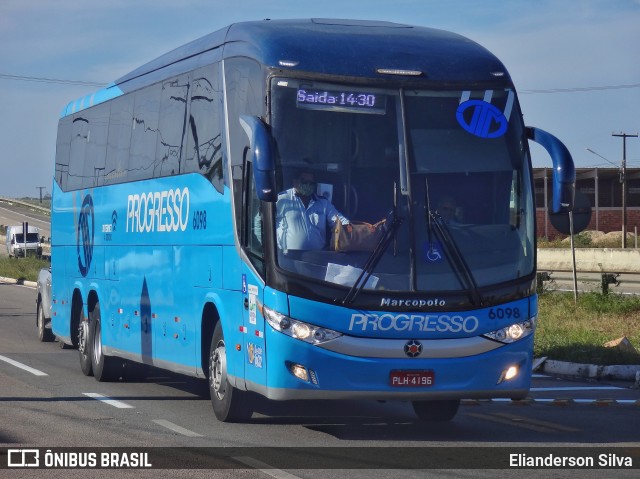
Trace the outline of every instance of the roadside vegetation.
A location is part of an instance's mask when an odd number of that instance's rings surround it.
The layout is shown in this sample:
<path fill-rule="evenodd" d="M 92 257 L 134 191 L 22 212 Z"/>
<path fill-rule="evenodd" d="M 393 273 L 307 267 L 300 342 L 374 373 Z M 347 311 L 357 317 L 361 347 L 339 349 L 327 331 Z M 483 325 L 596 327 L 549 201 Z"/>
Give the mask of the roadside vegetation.
<path fill-rule="evenodd" d="M 578 302 L 574 303 L 573 293 L 546 292 L 539 295 L 538 320 L 534 350 L 535 357 L 546 356 L 551 359 L 571 362 L 602 365 L 611 365 L 640 364 L 640 355 L 637 351 L 640 346 L 640 297 L 614 294 L 603 295 L 598 293 L 583 293 L 578 296 Z M 625 336 L 637 350 L 630 352 L 617 348 L 605 347 L 603 344 Z"/>
<path fill-rule="evenodd" d="M 10 258 L 6 256 L 0 258 L 0 277 L 12 278 L 25 281 L 36 281 L 37 279 L 39 270 L 43 268 L 48 268 L 51 263 L 47 260 L 39 259 L 35 257 L 19 258 Z"/>
<path fill-rule="evenodd" d="M 617 231 L 606 233 L 599 231 L 586 230 L 574 236 L 574 246 L 577 248 L 621 248 L 622 238 L 622 233 Z M 537 243 L 538 248 L 570 248 L 570 237 L 548 240 L 542 238 L 538 238 Z M 636 247 L 640 242 L 636 238 L 635 234 L 627 232 L 627 249 Z"/>

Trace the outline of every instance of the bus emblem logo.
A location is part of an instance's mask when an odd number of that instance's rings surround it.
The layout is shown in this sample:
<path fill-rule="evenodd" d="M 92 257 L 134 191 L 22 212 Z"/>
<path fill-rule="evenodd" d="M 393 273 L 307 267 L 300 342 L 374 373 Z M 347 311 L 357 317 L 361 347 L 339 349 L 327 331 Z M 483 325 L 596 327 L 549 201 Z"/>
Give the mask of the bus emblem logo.
<path fill-rule="evenodd" d="M 410 340 L 405 344 L 404 349 L 405 354 L 410 358 L 414 358 L 420 355 L 422 351 L 422 345 L 419 341 L 415 340 Z"/>
<path fill-rule="evenodd" d="M 483 138 L 497 138 L 503 135 L 507 131 L 508 121 L 502 111 L 492 104 L 482 100 L 469 100 L 460 104 L 457 110 L 456 115 L 457 120 L 464 130 L 476 136 Z"/>
<path fill-rule="evenodd" d="M 92 199 L 90 195 L 86 195 L 83 201 L 78 220 L 77 231 L 77 247 L 78 265 L 80 273 L 84 278 L 88 274 L 92 258 L 94 238 L 94 208 Z"/>

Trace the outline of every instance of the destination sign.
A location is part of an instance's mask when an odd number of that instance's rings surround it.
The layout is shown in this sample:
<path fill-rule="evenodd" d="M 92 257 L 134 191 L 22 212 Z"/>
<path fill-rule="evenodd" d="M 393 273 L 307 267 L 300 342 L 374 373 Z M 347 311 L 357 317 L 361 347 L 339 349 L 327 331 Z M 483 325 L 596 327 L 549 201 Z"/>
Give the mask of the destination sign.
<path fill-rule="evenodd" d="M 348 90 L 319 90 L 300 88 L 297 91 L 297 104 L 298 108 L 314 109 L 323 109 L 335 111 L 368 113 L 379 114 L 384 114 L 386 109 L 386 95 L 377 94 Z"/>

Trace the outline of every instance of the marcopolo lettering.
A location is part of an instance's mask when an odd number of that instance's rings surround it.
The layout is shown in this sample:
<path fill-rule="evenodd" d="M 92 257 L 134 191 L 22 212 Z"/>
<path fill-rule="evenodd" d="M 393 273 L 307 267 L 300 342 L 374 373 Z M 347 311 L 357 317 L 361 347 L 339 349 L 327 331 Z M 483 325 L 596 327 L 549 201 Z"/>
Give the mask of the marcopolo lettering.
<path fill-rule="evenodd" d="M 479 320 L 476 316 L 444 315 L 402 314 L 368 314 L 358 313 L 352 315 L 349 327 L 350 331 L 366 332 L 371 331 L 393 331 L 400 332 L 404 331 L 415 332 L 431 332 L 472 333 L 478 329 L 479 325 Z"/>
<path fill-rule="evenodd" d="M 188 225 L 190 201 L 190 190 L 186 187 L 182 189 L 175 189 L 129 195 L 127 201 L 127 213 L 126 232 L 168 232 L 185 231 Z"/>
<path fill-rule="evenodd" d="M 445 306 L 446 304 L 445 300 L 436 298 L 434 299 L 398 299 L 386 298 L 382 297 L 380 306 L 403 307 L 422 307 L 441 306 Z"/>

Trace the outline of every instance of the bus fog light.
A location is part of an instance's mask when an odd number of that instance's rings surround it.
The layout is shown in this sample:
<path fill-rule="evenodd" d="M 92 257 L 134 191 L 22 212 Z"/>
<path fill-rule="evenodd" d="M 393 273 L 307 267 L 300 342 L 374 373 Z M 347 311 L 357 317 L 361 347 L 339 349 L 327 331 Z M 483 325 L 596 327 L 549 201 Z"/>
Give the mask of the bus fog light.
<path fill-rule="evenodd" d="M 517 366 L 510 366 L 502 372 L 502 373 L 499 380 L 498 380 L 497 384 L 514 379 L 519 373 L 519 367 Z"/>
<path fill-rule="evenodd" d="M 303 366 L 299 364 L 291 363 L 289 363 L 288 366 L 289 371 L 297 378 L 306 382 L 309 382 L 309 375 L 307 369 Z"/>

